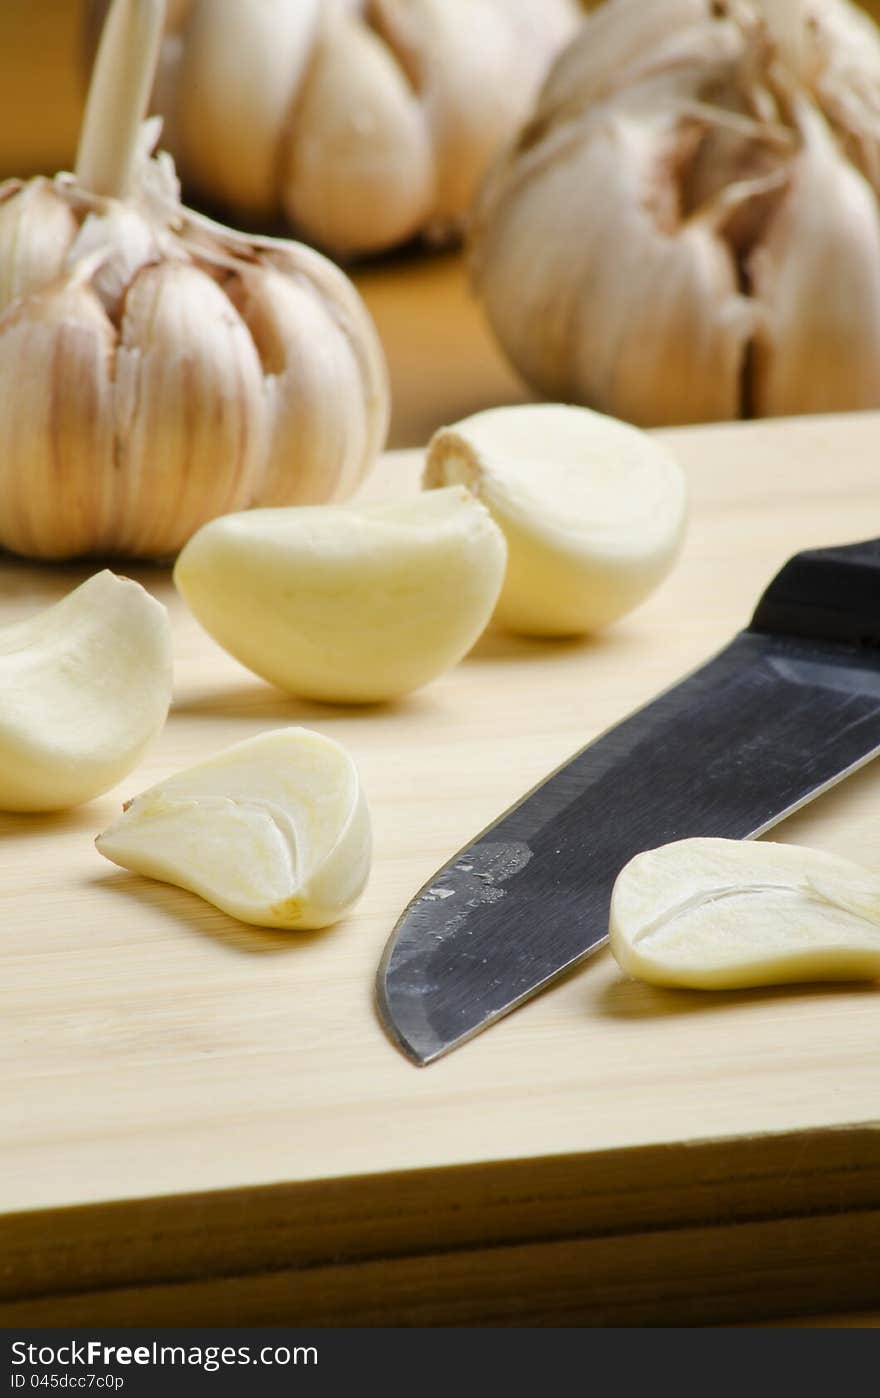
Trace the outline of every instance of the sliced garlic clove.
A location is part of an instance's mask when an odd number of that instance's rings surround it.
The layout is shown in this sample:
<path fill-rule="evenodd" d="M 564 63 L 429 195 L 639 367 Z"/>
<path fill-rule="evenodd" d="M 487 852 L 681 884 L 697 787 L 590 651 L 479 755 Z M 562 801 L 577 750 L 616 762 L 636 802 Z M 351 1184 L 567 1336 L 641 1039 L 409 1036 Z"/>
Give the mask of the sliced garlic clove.
<path fill-rule="evenodd" d="M 73 213 L 48 180 L 35 179 L 22 186 L 12 183 L 4 190 L 0 187 L 0 315 L 18 298 L 38 289 L 44 288 L 61 273 L 69 249 L 77 234 L 77 224 Z"/>
<path fill-rule="evenodd" d="M 692 838 L 637 855 L 620 873 L 613 889 L 610 916 L 610 948 L 624 972 L 654 984 L 708 989 L 740 988 L 801 981 L 834 981 L 880 977 L 880 877 L 853 863 L 818 851 L 780 844 Z"/>
<path fill-rule="evenodd" d="M 99 852 L 121 867 L 189 890 L 239 920 L 261 926 L 296 930 L 317 929 L 338 921 L 360 896 L 368 877 L 371 855 L 371 820 L 353 761 L 339 744 L 313 731 L 290 727 L 250 738 L 156 785 L 130 802 L 119 820 L 95 840 Z"/>
<path fill-rule="evenodd" d="M 104 793 L 132 770 L 164 723 L 172 696 L 172 656 L 170 628 L 165 608 L 136 583 L 103 570 L 44 612 L 0 629 L 0 809 L 11 811 L 46 811 L 74 806 Z"/>
<path fill-rule="evenodd" d="M 0 527 L 0 546 L 33 557 L 63 559 L 98 550 L 106 539 L 113 513 L 113 493 L 118 475 L 113 469 L 112 378 L 116 333 L 95 293 L 72 279 L 19 299 L 0 321 Z"/>
<path fill-rule="evenodd" d="M 357 703 L 382 701 L 414 690 L 456 664 L 474 644 L 491 617 L 502 584 L 506 551 L 503 537 L 484 508 L 461 486 L 389 505 L 260 510 L 220 518 L 202 528 L 183 550 L 175 567 L 175 583 L 197 618 L 218 643 L 250 669 L 288 692 L 319 700 Z"/>
<path fill-rule="evenodd" d="M 639 604 L 669 572 L 683 541 L 686 516 L 686 486 L 680 466 L 662 445 L 635 428 L 587 410 L 560 405 L 529 405 L 485 411 L 437 433 L 430 444 L 424 482 L 427 488 L 463 483 L 483 502 L 507 538 L 508 568 L 495 619 L 514 631 L 542 635 L 590 633 L 607 625 Z"/>
<path fill-rule="evenodd" d="M 114 409 L 120 491 L 115 532 L 115 547 L 134 556 L 152 556 L 177 550 L 203 522 L 217 514 L 247 506 L 256 496 L 265 455 L 266 423 L 262 369 L 253 340 L 224 292 L 207 274 L 184 262 L 168 260 L 140 271 L 126 297 L 116 368 Z"/>
<path fill-rule="evenodd" d="M 252 218 L 268 218 L 278 212 L 277 179 L 285 125 L 311 53 L 320 14 L 320 0 L 260 0 L 242 5 L 242 0 L 199 0 L 190 17 L 176 81 L 175 127 L 182 172 L 216 199 L 238 207 Z"/>
<path fill-rule="evenodd" d="M 789 186 L 748 266 L 753 293 L 761 309 L 755 340 L 753 370 L 753 407 L 759 416 L 828 412 L 874 408 L 880 401 L 880 217 L 876 196 L 865 178 L 845 160 L 820 114 L 804 107 L 798 117 L 804 143 L 790 170 Z"/>
<path fill-rule="evenodd" d="M 383 43 L 356 14 L 339 7 L 327 8 L 321 35 L 316 44 L 308 79 L 301 91 L 288 137 L 284 168 L 283 204 L 289 217 L 313 239 L 341 254 L 378 250 L 413 236 L 430 213 L 434 184 L 433 154 L 427 125 L 417 97 Z"/>

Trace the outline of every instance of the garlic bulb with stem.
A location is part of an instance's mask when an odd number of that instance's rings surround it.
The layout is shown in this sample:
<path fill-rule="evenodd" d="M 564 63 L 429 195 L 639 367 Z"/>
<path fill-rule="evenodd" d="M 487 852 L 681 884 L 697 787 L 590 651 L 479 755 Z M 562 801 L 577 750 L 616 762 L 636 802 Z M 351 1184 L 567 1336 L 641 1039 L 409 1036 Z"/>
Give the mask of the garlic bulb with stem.
<path fill-rule="evenodd" d="M 438 241 L 458 235 L 478 186 L 493 156 L 525 117 L 553 57 L 574 32 L 582 17 L 579 0 L 181 0 L 166 37 L 153 108 L 166 119 L 168 148 L 177 160 L 187 188 L 257 224 L 285 215 L 306 239 L 346 256 L 377 252 L 424 233 Z"/>
<path fill-rule="evenodd" d="M 182 207 L 173 165 L 167 155 L 151 156 L 159 124 L 140 125 L 162 33 L 165 0 L 116 0 L 102 38 L 83 127 L 76 174 L 0 186 L 0 545 L 31 557 L 62 558 L 94 553 L 157 557 L 171 556 L 207 519 L 256 505 L 321 502 L 350 495 L 382 447 L 388 421 L 388 387 L 383 355 L 371 321 L 348 278 L 319 254 L 294 242 L 242 236 Z"/>
<path fill-rule="evenodd" d="M 735 417 L 880 408 L 880 33 L 848 0 L 651 0 L 605 0 L 552 70 L 532 119 L 488 180 L 476 212 L 472 240 L 473 277 L 500 341 L 521 372 L 545 396 L 586 405 L 642 425 L 664 425 Z"/>

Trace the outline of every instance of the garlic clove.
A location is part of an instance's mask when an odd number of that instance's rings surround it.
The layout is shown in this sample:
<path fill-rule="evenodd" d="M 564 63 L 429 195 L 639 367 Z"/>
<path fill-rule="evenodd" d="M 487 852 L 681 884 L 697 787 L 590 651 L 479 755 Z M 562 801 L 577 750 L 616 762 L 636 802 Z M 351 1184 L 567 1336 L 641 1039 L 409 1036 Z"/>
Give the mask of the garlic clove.
<path fill-rule="evenodd" d="M 166 610 L 137 583 L 103 570 L 59 602 L 39 614 L 0 629 L 0 809 L 12 811 L 46 811 L 73 806 L 102 794 L 131 771 L 164 724 L 171 698 L 172 676 L 171 634 Z"/>
<path fill-rule="evenodd" d="M 351 281 L 330 259 L 302 244 L 273 240 L 264 260 L 296 281 L 308 280 L 322 298 L 332 319 L 348 340 L 360 370 L 360 391 L 353 409 L 356 419 L 358 402 L 366 404 L 367 430 L 365 450 L 355 478 L 347 478 L 345 471 L 338 474 L 335 495 L 338 499 L 353 491 L 365 476 L 383 447 L 387 436 L 390 414 L 390 386 L 388 369 L 381 340 L 364 302 Z"/>
<path fill-rule="evenodd" d="M 177 587 L 202 625 L 220 644 L 247 667 L 284 690 L 316 700 L 358 703 L 381 702 L 420 687 L 457 663 L 474 644 L 491 617 L 502 583 L 506 550 L 503 537 L 482 505 L 460 486 L 389 505 L 260 510 L 217 519 L 200 530 L 181 553 L 173 573 Z"/>
<path fill-rule="evenodd" d="M 0 499 L 0 546 L 33 557 L 61 559 L 100 549 L 108 535 L 118 474 L 113 470 L 112 407 L 112 370 L 116 333 L 93 290 L 75 281 L 57 282 L 16 302 L 0 320 Z"/>
<path fill-rule="evenodd" d="M 260 494 L 262 506 L 318 503 L 348 496 L 357 487 L 375 455 L 370 430 L 370 407 L 355 346 L 341 318 L 333 315 L 330 304 L 308 280 L 291 277 L 270 266 L 243 269 L 239 278 L 226 288 L 256 344 L 264 372 L 269 441 Z"/>
<path fill-rule="evenodd" d="M 678 164 L 685 135 L 674 118 L 653 120 L 611 109 L 603 119 L 559 132 L 528 155 L 513 183 L 491 182 L 477 214 L 474 278 L 500 340 L 521 373 L 551 399 L 580 402 L 635 423 L 658 425 L 736 417 L 753 313 L 741 295 L 735 258 L 710 221 L 684 219 L 674 202 L 658 203 L 665 170 Z"/>
<path fill-rule="evenodd" d="M 218 200 L 237 206 L 251 218 L 268 218 L 278 212 L 277 177 L 284 130 L 295 95 L 303 79 L 320 17 L 320 0 L 262 0 L 242 5 L 241 0 L 200 0 L 189 19 L 176 84 L 178 92 L 175 114 L 177 144 L 184 178 L 192 176 Z"/>
<path fill-rule="evenodd" d="M 434 164 L 428 129 L 419 101 L 384 44 L 356 14 L 337 6 L 327 7 L 308 76 L 297 101 L 295 120 L 289 131 L 283 166 L 283 203 L 288 216 L 312 238 L 341 254 L 378 250 L 413 236 L 430 213 L 434 186 Z"/>
<path fill-rule="evenodd" d="M 304 728 L 286 728 L 250 738 L 150 788 L 127 805 L 122 816 L 95 841 L 99 852 L 121 867 L 187 889 L 239 920 L 261 926 L 297 930 L 316 929 L 335 923 L 357 900 L 366 884 L 371 860 L 371 830 L 368 810 L 353 761 L 339 743 Z"/>
<path fill-rule="evenodd" d="M 635 428 L 584 409 L 558 405 L 531 405 L 485 411 L 437 433 L 430 444 L 424 482 L 427 489 L 463 483 L 483 502 L 505 535 L 508 548 L 507 572 L 495 615 L 496 622 L 515 631 L 540 635 L 580 634 L 603 628 L 639 604 L 666 576 L 681 549 L 686 521 L 686 486 L 680 466 L 662 445 Z"/>
<path fill-rule="evenodd" d="M 266 424 L 262 370 L 253 340 L 223 290 L 208 275 L 190 264 L 169 259 L 140 271 L 127 293 L 117 356 L 114 407 L 119 479 L 124 483 L 116 521 L 115 547 L 137 557 L 174 552 L 203 522 L 217 514 L 246 506 L 256 497 L 265 460 Z"/>
<path fill-rule="evenodd" d="M 729 11 L 725 16 L 705 0 L 666 0 L 648 5 L 642 0 L 614 0 L 613 4 L 598 5 L 574 41 L 563 50 L 553 66 L 542 89 L 537 117 L 539 123 L 583 114 L 593 104 L 605 100 L 646 76 L 672 70 L 686 71 L 696 63 L 701 67 L 723 64 L 738 56 L 742 48 L 741 34 Z"/>
<path fill-rule="evenodd" d="M 572 0 L 543 0 L 539 7 L 531 0 L 464 0 L 372 0 L 369 20 L 389 45 L 421 98 L 431 135 L 436 173 L 430 220 L 431 231 L 440 236 L 461 222 L 494 156 L 529 109 L 545 72 L 548 53 L 559 49 L 576 28 L 580 17 Z"/>
<path fill-rule="evenodd" d="M 768 842 L 690 839 L 637 855 L 620 873 L 613 889 L 610 916 L 610 948 L 624 972 L 654 984 L 709 989 L 743 988 L 789 982 L 845 980 L 880 977 L 880 877 L 851 862 L 818 851 Z"/>
<path fill-rule="evenodd" d="M 160 240 L 154 227 L 133 205 L 117 200 L 108 200 L 101 211 L 89 214 L 84 220 L 69 250 L 65 263 L 66 270 L 75 275 L 78 265 L 87 260 L 96 267 L 91 283 L 112 320 L 117 324 L 121 318 L 127 289 L 137 273 L 148 264 L 159 260 L 161 255 Z"/>
<path fill-rule="evenodd" d="M 804 144 L 792 166 L 787 189 L 748 264 L 753 293 L 760 306 L 754 349 L 753 402 L 756 413 L 763 416 L 869 409 L 880 403 L 880 215 L 875 194 L 865 178 L 843 159 L 838 146 L 820 114 L 805 107 L 798 114 Z"/>
<path fill-rule="evenodd" d="M 77 226 L 73 213 L 48 180 L 35 179 L 20 187 L 15 181 L 0 189 L 0 316 L 18 298 L 47 285 L 61 273 L 68 251 L 76 236 Z"/>

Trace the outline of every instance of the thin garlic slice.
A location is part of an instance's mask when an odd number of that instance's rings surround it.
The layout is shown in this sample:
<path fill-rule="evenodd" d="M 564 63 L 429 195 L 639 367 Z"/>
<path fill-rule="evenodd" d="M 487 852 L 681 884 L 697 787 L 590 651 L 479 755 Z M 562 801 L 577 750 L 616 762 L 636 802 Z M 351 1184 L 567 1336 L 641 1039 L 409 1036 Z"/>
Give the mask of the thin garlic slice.
<path fill-rule="evenodd" d="M 585 634 L 607 626 L 641 602 L 669 572 L 683 542 L 686 513 L 686 486 L 680 466 L 660 443 L 634 428 L 586 409 L 550 404 L 488 410 L 438 432 L 430 444 L 424 483 L 427 488 L 463 483 L 484 503 L 508 540 L 508 569 L 495 617 L 500 624 L 518 632 L 545 635 Z"/>
<path fill-rule="evenodd" d="M 200 622 L 216 641 L 251 670 L 290 693 L 331 702 L 376 702 L 396 697 L 422 686 L 460 661 L 488 624 L 503 582 L 505 541 L 484 507 L 461 486 L 394 503 L 365 507 L 321 507 L 249 511 L 219 519 L 202 528 L 180 554 L 174 575 L 177 587 Z"/>
<path fill-rule="evenodd" d="M 852 862 L 814 850 L 767 842 L 743 842 L 718 839 L 692 839 L 670 844 L 637 856 L 620 872 L 613 891 L 610 916 L 610 948 L 624 972 L 654 984 L 709 989 L 743 988 L 789 982 L 871 979 L 880 976 L 880 877 Z"/>
<path fill-rule="evenodd" d="M 92 577 L 61 601 L 41 613 L 0 629 L 0 809 L 11 811 L 44 811 L 66 808 L 91 799 L 109 789 L 131 771 L 165 722 L 172 692 L 172 651 L 170 627 L 165 608 L 136 583 L 105 570 Z"/>
<path fill-rule="evenodd" d="M 286 728 L 250 738 L 154 786 L 128 804 L 119 820 L 95 840 L 99 852 L 121 867 L 189 890 L 239 920 L 255 925 L 295 930 L 317 929 L 337 922 L 359 897 L 369 875 L 372 827 L 354 762 L 337 742 L 304 728 Z"/>

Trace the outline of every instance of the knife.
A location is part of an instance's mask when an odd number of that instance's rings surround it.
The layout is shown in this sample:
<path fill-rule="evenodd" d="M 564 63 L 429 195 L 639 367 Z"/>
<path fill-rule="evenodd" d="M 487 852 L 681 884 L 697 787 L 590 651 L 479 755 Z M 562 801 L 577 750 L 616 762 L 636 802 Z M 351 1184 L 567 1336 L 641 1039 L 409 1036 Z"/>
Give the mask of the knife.
<path fill-rule="evenodd" d="M 606 943 L 611 890 L 618 873 L 634 854 L 669 842 L 695 836 L 745 839 L 758 836 L 880 753 L 880 544 L 879 540 L 805 552 L 791 559 L 766 589 L 749 624 L 713 659 L 584 748 L 468 844 L 417 894 L 396 925 L 378 970 L 377 997 L 380 1016 L 395 1043 L 420 1066 L 429 1063 L 468 1040 L 582 962 Z"/>

